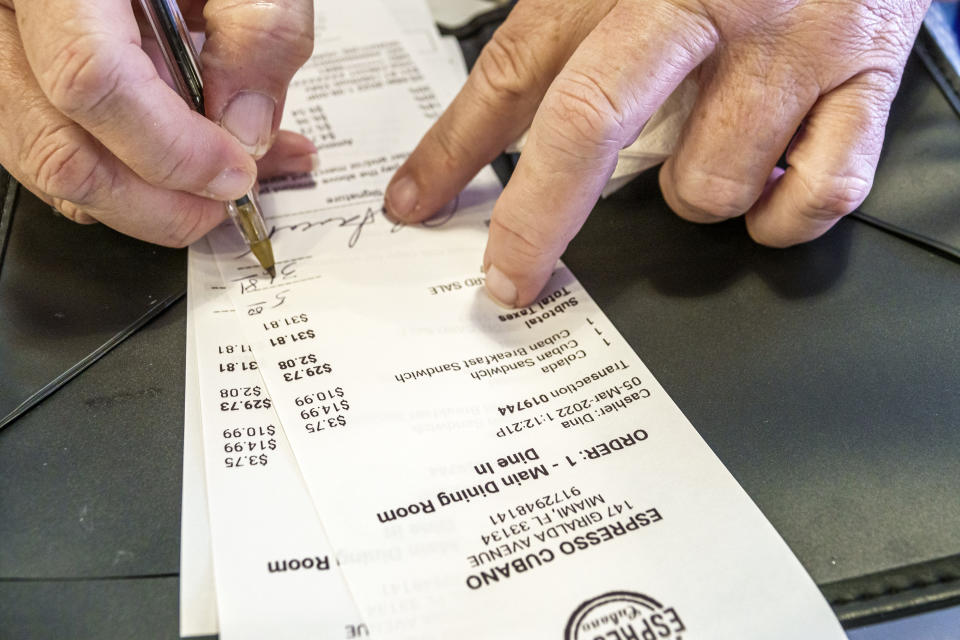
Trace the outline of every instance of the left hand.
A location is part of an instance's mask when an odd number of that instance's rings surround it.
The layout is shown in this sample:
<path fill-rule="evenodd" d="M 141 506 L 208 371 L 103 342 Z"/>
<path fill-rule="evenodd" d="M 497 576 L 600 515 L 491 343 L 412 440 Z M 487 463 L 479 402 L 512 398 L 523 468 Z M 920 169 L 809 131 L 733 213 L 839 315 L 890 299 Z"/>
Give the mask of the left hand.
<path fill-rule="evenodd" d="M 929 0 L 566 0 L 520 0 L 480 56 L 464 88 L 396 174 L 386 192 L 387 211 L 396 218 L 412 222 L 427 218 L 463 188 L 476 172 L 530 126 L 529 137 L 515 172 L 493 210 L 484 264 L 488 292 L 506 307 L 525 306 L 535 299 L 570 240 L 578 232 L 616 165 L 619 150 L 634 141 L 646 121 L 689 73 L 695 73 L 701 90 L 676 152 L 660 170 L 660 184 L 667 202 L 682 218 L 708 223 L 745 214 L 748 233 L 760 244 L 782 247 L 816 238 L 862 202 L 871 188 L 891 101 Z M 786 149 L 788 166 L 785 172 L 775 165 Z"/>

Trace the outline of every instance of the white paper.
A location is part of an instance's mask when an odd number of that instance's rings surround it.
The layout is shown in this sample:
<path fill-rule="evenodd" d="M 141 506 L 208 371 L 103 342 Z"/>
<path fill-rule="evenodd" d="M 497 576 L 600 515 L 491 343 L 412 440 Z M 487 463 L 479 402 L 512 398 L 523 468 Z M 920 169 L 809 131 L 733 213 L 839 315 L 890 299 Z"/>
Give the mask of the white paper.
<path fill-rule="evenodd" d="M 272 638 L 342 638 L 366 633 L 311 502 L 248 345 L 217 276 L 217 267 L 202 241 L 190 249 L 190 304 L 197 344 L 197 367 L 201 374 L 200 384 L 209 509 L 221 637 L 225 640 Z"/>
<path fill-rule="evenodd" d="M 220 634 L 223 639 L 274 637 L 280 638 L 357 637 L 369 635 L 365 625 L 361 622 L 330 551 L 316 513 L 310 501 L 248 347 L 220 284 L 219 273 L 204 239 L 191 249 L 188 323 L 187 438 L 184 489 L 184 583 L 181 591 L 182 635 Z M 445 41 L 441 41 L 421 0 L 394 1 L 389 14 L 376 1 L 366 0 L 330 15 L 330 7 L 317 5 L 318 41 L 314 55 L 334 67 L 358 49 L 388 48 L 392 56 L 401 50 L 444 76 L 448 94 L 464 77 L 462 56 Z M 207 495 L 200 424 L 206 441 L 206 473 L 209 477 L 211 525 L 207 515 Z M 215 570 L 219 591 L 214 593 L 210 527 L 217 559 Z M 191 567 L 203 568 L 203 579 L 188 580 L 187 556 Z M 194 330 L 200 346 L 194 353 Z M 216 624 L 219 607 L 222 629 Z M 199 395 L 204 397 L 202 416 Z"/>
<path fill-rule="evenodd" d="M 484 296 L 479 268 L 489 215 L 500 188 L 488 168 L 446 211 L 421 226 L 396 226 L 380 215 L 383 190 L 392 172 L 437 114 L 440 90 L 401 46 L 389 46 L 390 56 L 368 55 L 398 72 L 360 97 L 310 94 L 310 72 L 326 78 L 322 64 L 309 68 L 289 98 L 291 113 L 307 113 L 320 102 L 336 145 L 327 148 L 316 188 L 267 194 L 263 199 L 277 258 L 278 278 L 270 280 L 253 262 L 232 228 L 222 227 L 209 235 L 224 281 L 305 480 L 362 616 L 377 638 L 609 637 L 716 638 L 843 638 L 842 631 L 819 592 L 790 551 L 569 271 L 560 264 L 540 300 L 527 309 L 507 313 Z"/>
<path fill-rule="evenodd" d="M 420 53 L 431 54 L 438 52 L 441 37 L 425 0 L 387 0 L 382 4 L 389 11 L 394 22 L 403 34 L 408 45 Z"/>
<path fill-rule="evenodd" d="M 212 567 L 212 557 L 203 456 L 202 433 L 202 420 L 199 401 L 199 373 L 195 365 L 196 360 L 192 325 L 188 320 L 187 331 L 184 435 L 183 480 L 181 523 L 180 592 L 180 636 L 186 637 L 216 634 L 218 630 L 215 601 L 215 586 Z"/>
<path fill-rule="evenodd" d="M 446 55 L 449 63 L 452 68 L 456 70 L 455 76 L 458 80 L 457 84 L 458 86 L 464 82 L 468 74 L 468 71 L 458 39 L 453 36 L 444 36 L 440 38 L 440 48 Z"/>

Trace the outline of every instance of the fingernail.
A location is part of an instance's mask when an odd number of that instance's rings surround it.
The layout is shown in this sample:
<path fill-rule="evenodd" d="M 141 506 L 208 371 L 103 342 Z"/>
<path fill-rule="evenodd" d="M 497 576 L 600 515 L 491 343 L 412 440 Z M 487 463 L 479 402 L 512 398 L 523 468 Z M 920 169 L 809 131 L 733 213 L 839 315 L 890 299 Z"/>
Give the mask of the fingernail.
<path fill-rule="evenodd" d="M 272 129 L 272 125 L 276 103 L 274 99 L 264 94 L 250 91 L 245 91 L 236 95 L 227 106 L 221 119 L 221 125 L 230 132 L 251 155 L 258 158 L 265 154 L 270 144 Z"/>
<path fill-rule="evenodd" d="M 252 187 L 255 181 L 255 177 L 242 169 L 230 168 L 224 170 L 207 185 L 204 195 L 210 198 L 218 200 L 229 200 L 239 198 L 248 192 Z"/>
<path fill-rule="evenodd" d="M 318 153 L 310 153 L 311 168 L 311 172 L 315 172 L 319 169 L 320 165 L 320 161 Z"/>
<path fill-rule="evenodd" d="M 508 279 L 506 275 L 495 266 L 490 265 L 486 270 L 486 291 L 494 301 L 503 306 L 511 309 L 515 307 L 518 294 L 516 286 Z"/>
<path fill-rule="evenodd" d="M 416 183 L 411 176 L 407 175 L 399 178 L 388 187 L 385 197 L 385 202 L 388 214 L 397 218 L 405 218 L 414 211 L 418 198 L 418 188 Z"/>

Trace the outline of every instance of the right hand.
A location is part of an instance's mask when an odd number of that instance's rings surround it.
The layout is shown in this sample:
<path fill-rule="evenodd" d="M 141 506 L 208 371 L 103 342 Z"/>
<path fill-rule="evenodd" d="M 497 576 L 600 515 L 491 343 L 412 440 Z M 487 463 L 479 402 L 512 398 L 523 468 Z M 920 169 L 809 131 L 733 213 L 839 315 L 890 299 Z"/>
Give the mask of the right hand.
<path fill-rule="evenodd" d="M 207 119 L 198 114 L 163 80 L 148 52 L 153 36 L 142 38 L 130 0 L 0 0 L 0 163 L 27 188 L 76 223 L 99 222 L 135 237 L 166 246 L 185 246 L 198 239 L 224 219 L 223 201 L 240 197 L 252 187 L 259 173 L 260 177 L 312 170 L 317 150 L 307 138 L 278 129 L 288 82 L 313 51 L 313 0 L 278 0 L 269 4 L 252 0 L 218 0 L 181 2 L 188 24 L 205 28 L 206 40 L 202 53 Z"/>

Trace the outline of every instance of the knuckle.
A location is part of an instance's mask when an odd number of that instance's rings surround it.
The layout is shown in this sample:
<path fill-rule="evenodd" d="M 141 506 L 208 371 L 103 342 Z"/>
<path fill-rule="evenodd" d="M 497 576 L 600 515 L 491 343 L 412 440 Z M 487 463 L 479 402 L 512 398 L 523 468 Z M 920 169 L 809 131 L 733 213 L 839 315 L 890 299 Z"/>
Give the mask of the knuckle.
<path fill-rule="evenodd" d="M 803 210 L 804 215 L 817 220 L 832 220 L 847 215 L 856 209 L 866 198 L 872 186 L 872 177 L 865 175 L 866 172 L 849 171 L 839 172 L 822 171 L 810 174 L 799 174 L 800 180 L 807 192 L 806 206 Z"/>
<path fill-rule="evenodd" d="M 268 25 L 255 30 L 260 31 L 262 35 L 270 40 L 272 46 L 280 45 L 277 50 L 283 52 L 287 60 L 294 66 L 298 67 L 309 59 L 313 50 L 313 42 L 312 21 L 302 21 L 292 20 L 290 15 L 285 14 L 279 15 Z"/>
<path fill-rule="evenodd" d="M 721 40 L 722 28 L 717 20 L 716 11 L 711 10 L 706 3 L 692 3 L 679 0 L 666 0 L 665 2 L 651 3 L 657 6 L 643 7 L 652 11 L 658 24 L 669 26 L 672 33 L 672 58 L 675 64 L 682 64 L 702 57 L 700 52 L 712 50 Z M 642 7 L 643 3 L 638 3 L 637 7 Z"/>
<path fill-rule="evenodd" d="M 100 188 L 100 164 L 96 156 L 73 131 L 74 125 L 66 124 L 41 129 L 38 134 L 26 140 L 25 144 L 22 164 L 32 176 L 38 189 L 54 198 L 60 198 L 82 204 L 89 202 Z"/>
<path fill-rule="evenodd" d="M 435 143 L 435 147 L 440 153 L 440 160 L 445 172 L 455 173 L 463 164 L 464 159 L 472 156 L 475 152 L 464 138 L 460 128 L 456 126 L 450 126 L 444 119 L 443 126 L 438 125 L 432 128 L 429 135 Z"/>
<path fill-rule="evenodd" d="M 754 203 L 759 195 L 755 188 L 742 179 L 724 176 L 712 170 L 696 169 L 678 169 L 675 190 L 680 205 L 688 210 L 705 213 L 717 218 L 726 219 L 737 217 L 744 214 Z"/>
<path fill-rule="evenodd" d="M 206 214 L 205 207 L 209 206 L 208 201 L 198 197 L 190 197 L 187 205 L 176 208 L 177 213 L 171 224 L 166 229 L 166 236 L 159 239 L 159 244 L 174 248 L 185 248 L 200 238 L 203 232 L 203 225 L 209 218 Z"/>
<path fill-rule="evenodd" d="M 216 20 L 224 24 L 222 28 L 217 30 L 217 38 L 229 38 L 234 45 L 231 49 L 242 51 L 250 51 L 251 43 L 268 42 L 269 46 L 265 50 L 270 52 L 269 63 L 276 66 L 279 62 L 284 69 L 297 69 L 310 58 L 313 52 L 314 24 L 311 6 L 298 10 L 305 3 L 259 2 L 257 3 L 244 3 L 230 10 L 225 20 L 218 16 Z"/>
<path fill-rule="evenodd" d="M 73 39 L 64 45 L 53 58 L 47 70 L 38 76 L 40 83 L 44 86 L 50 102 L 63 113 L 70 115 L 92 112 L 119 89 L 121 82 L 121 69 L 120 58 L 112 54 L 112 49 L 108 44 L 99 42 L 97 38 L 88 35 Z"/>
<path fill-rule="evenodd" d="M 546 115 L 543 126 L 546 133 L 540 140 L 556 157 L 595 165 L 604 163 L 613 159 L 623 146 L 628 134 L 628 128 L 624 126 L 623 119 L 617 109 L 599 86 L 593 80 L 583 81 L 574 76 L 555 82 L 541 109 Z"/>
<path fill-rule="evenodd" d="M 533 70 L 535 65 L 530 57 L 531 53 L 505 25 L 498 29 L 484 48 L 477 60 L 475 67 L 476 74 L 472 74 L 472 79 L 480 85 L 478 94 L 484 96 L 488 95 L 494 98 L 512 100 L 523 98 L 534 77 Z"/>
<path fill-rule="evenodd" d="M 293 12 L 283 11 L 283 17 L 279 23 L 275 36 L 285 47 L 292 60 L 298 67 L 307 61 L 311 56 L 313 52 L 314 35 L 313 28 L 314 21 L 312 15 L 300 16 Z"/>
<path fill-rule="evenodd" d="M 603 145 L 615 145 L 619 150 L 621 138 L 625 131 L 623 110 L 606 90 L 589 74 L 572 70 L 558 78 L 551 89 L 552 97 L 550 108 L 561 122 L 565 122 L 577 139 Z"/>
<path fill-rule="evenodd" d="M 864 113 L 864 121 L 879 118 L 886 119 L 890 106 L 898 91 L 901 78 L 901 69 L 893 70 L 886 68 L 874 68 L 857 75 L 851 80 L 858 81 L 863 85 L 864 89 L 861 96 L 859 107 Z"/>
<path fill-rule="evenodd" d="M 178 130 L 166 144 L 155 161 L 150 163 L 143 169 L 142 176 L 146 181 L 152 184 L 161 185 L 180 182 L 180 178 L 187 177 L 191 180 L 200 176 L 190 175 L 196 173 L 190 171 L 195 165 L 196 155 L 193 150 L 193 145 L 184 144 L 185 130 Z"/>
<path fill-rule="evenodd" d="M 516 216 L 502 216 L 494 215 L 491 219 L 491 230 L 499 233 L 506 239 L 506 243 L 510 248 L 509 260 L 521 270 L 528 266 L 537 264 L 552 253 L 551 248 L 552 242 L 548 234 L 533 225 L 526 223 L 520 218 Z"/>

